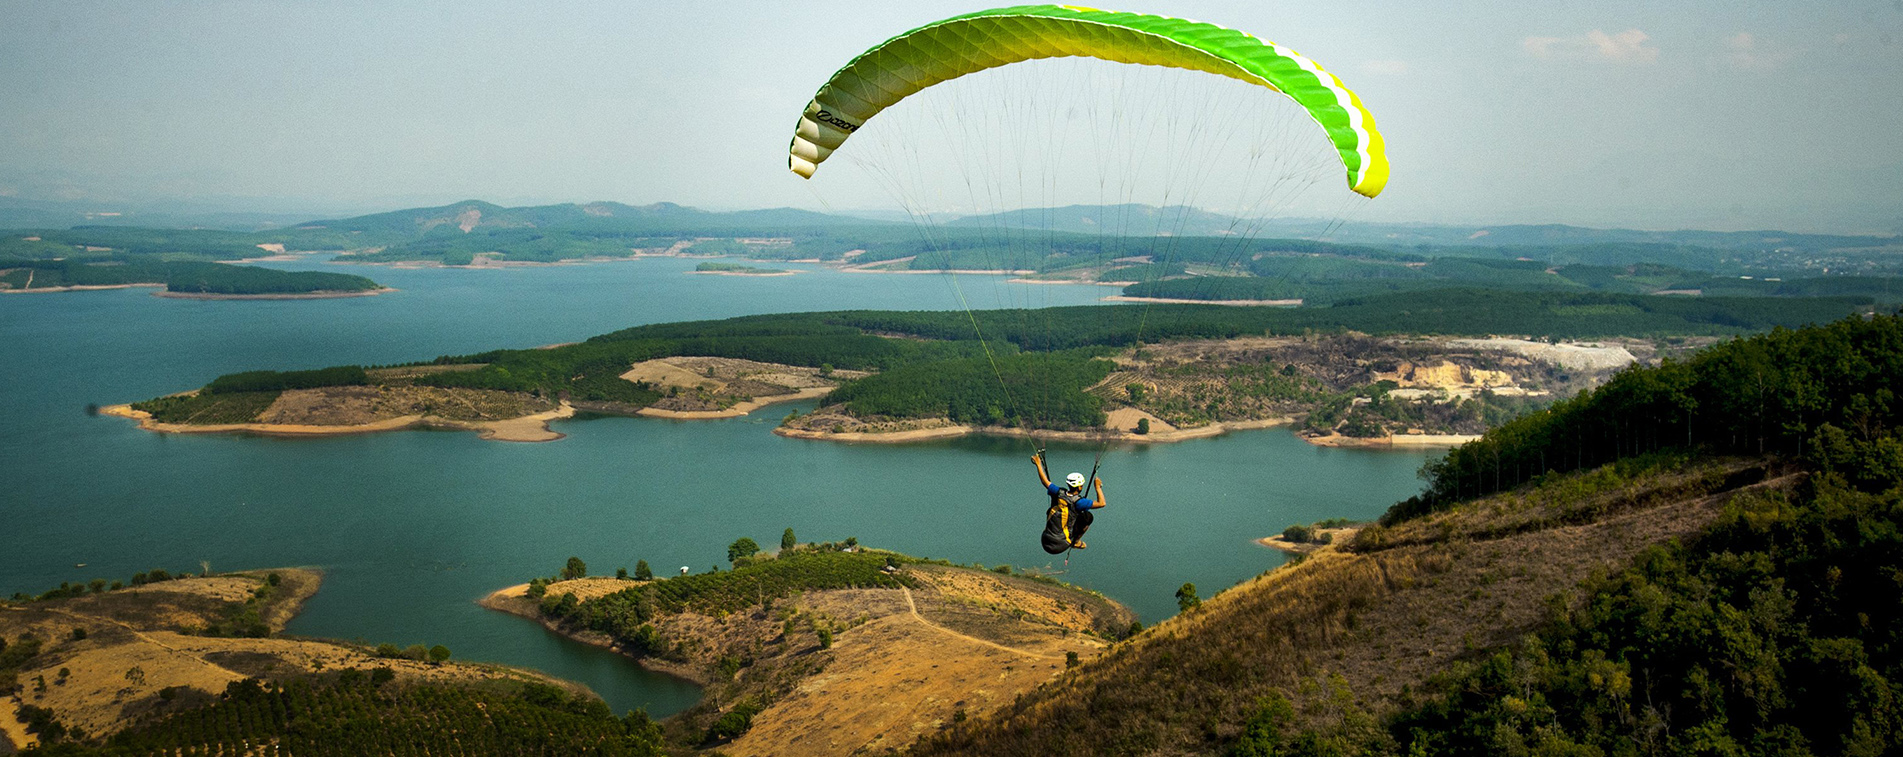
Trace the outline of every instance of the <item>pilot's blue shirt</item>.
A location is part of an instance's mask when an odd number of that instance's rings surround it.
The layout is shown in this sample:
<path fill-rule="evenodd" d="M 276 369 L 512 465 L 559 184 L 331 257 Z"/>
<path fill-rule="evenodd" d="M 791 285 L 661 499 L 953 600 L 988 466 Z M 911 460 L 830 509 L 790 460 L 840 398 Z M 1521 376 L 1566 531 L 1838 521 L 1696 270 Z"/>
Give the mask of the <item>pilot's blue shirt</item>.
<path fill-rule="evenodd" d="M 1054 506 L 1059 501 L 1069 501 L 1064 497 L 1066 487 L 1055 483 L 1047 485 L 1047 493 L 1052 497 Z M 1072 506 L 1075 510 L 1088 510 L 1094 508 L 1094 501 L 1087 496 L 1078 499 Z"/>

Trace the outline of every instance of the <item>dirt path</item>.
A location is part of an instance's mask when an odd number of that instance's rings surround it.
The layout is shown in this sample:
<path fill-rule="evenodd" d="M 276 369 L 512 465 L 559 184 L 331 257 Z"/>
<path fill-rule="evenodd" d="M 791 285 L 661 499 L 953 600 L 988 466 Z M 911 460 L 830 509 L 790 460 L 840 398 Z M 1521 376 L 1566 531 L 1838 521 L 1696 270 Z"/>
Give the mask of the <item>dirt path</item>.
<path fill-rule="evenodd" d="M 961 633 L 932 622 L 921 615 L 918 611 L 913 596 L 909 589 L 901 586 L 911 617 L 920 623 L 944 633 L 978 644 L 991 647 L 1008 652 L 1039 659 L 1052 660 L 1060 660 L 1064 657 L 1034 653 L 1027 650 L 1011 647 Z"/>
<path fill-rule="evenodd" d="M 117 619 L 101 615 L 92 616 L 75 614 L 62 609 L 48 608 L 51 613 L 61 615 L 83 623 L 88 622 L 103 622 L 118 626 L 130 633 L 142 642 L 149 644 L 202 665 L 214 672 L 232 680 L 242 679 L 246 676 L 206 660 L 194 653 L 165 643 L 126 623 Z"/>
<path fill-rule="evenodd" d="M 8 697 L 0 700 L 0 737 L 10 742 L 16 750 L 22 750 L 37 744 L 37 738 L 26 731 L 25 724 L 18 718 L 18 708 L 21 701 L 16 697 Z"/>

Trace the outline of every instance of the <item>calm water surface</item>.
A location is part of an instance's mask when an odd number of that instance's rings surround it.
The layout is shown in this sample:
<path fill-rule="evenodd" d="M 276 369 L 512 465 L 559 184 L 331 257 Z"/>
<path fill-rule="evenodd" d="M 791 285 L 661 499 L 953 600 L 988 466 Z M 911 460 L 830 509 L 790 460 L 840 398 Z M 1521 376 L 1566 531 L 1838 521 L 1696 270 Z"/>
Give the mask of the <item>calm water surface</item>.
<path fill-rule="evenodd" d="M 555 571 L 573 554 L 601 574 L 646 559 L 657 573 L 720 563 L 728 543 L 743 535 L 772 546 L 788 526 L 806 541 L 846 539 L 959 562 L 1063 568 L 1036 546 L 1044 502 L 1023 440 L 975 438 L 901 446 L 822 443 L 776 437 L 769 430 L 795 404 L 721 422 L 587 417 L 556 424 L 569 438 L 545 445 L 486 442 L 467 432 L 412 432 L 320 439 L 153 435 L 119 419 L 86 416 L 84 406 L 141 399 L 193 387 L 232 370 L 392 363 L 481 350 L 574 341 L 630 325 L 815 309 L 952 309 L 957 301 L 949 277 L 848 274 L 800 266 L 798 276 L 767 278 L 686 275 L 694 261 L 655 259 L 627 263 L 490 270 L 354 269 L 402 291 L 377 297 L 314 301 L 196 301 L 155 298 L 146 290 L 0 296 L 0 594 L 41 591 L 62 581 L 123 578 L 151 568 L 193 569 L 205 559 L 218 571 L 309 564 L 327 570 L 325 586 L 289 628 L 293 633 L 379 642 L 446 644 L 458 658 L 527 666 L 588 684 L 619 711 L 643 705 L 659 716 L 692 704 L 697 689 L 472 603 L 491 590 Z M 1110 505 L 1062 577 L 1130 604 L 1150 623 L 1174 612 L 1173 591 L 1188 580 L 1206 595 L 1279 564 L 1281 555 L 1250 543 L 1287 525 L 1338 516 L 1369 517 L 1417 490 L 1422 453 L 1323 449 L 1304 444 L 1283 429 L 1167 445 L 1112 449 L 1102 468 Z M 998 277 L 961 276 L 958 282 L 975 306 L 1092 304 L 1107 291 L 1090 286 L 1008 284 Z M 1054 467 L 1087 470 L 1093 449 L 1054 446 Z M 313 260 L 278 267 L 338 269 Z"/>

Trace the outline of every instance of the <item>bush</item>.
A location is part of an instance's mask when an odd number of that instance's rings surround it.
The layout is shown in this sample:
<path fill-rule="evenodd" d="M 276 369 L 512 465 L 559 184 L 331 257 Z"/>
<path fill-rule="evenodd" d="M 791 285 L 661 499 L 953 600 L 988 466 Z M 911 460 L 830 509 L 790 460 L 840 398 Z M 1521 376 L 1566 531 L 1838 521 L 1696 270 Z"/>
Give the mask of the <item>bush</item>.
<path fill-rule="evenodd" d="M 1295 543 L 1308 543 L 1314 540 L 1315 530 L 1308 526 L 1297 524 L 1285 528 L 1281 535 L 1284 540 Z"/>

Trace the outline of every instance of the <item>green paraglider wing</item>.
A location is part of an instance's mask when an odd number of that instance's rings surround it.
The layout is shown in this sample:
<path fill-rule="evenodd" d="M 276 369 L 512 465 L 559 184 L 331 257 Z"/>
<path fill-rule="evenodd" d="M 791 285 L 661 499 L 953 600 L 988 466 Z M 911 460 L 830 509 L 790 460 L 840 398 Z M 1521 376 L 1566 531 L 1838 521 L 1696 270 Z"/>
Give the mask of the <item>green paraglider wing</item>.
<path fill-rule="evenodd" d="M 1351 189 L 1373 198 L 1387 183 L 1388 165 L 1383 141 L 1369 112 L 1353 92 L 1313 61 L 1283 47 L 1236 30 L 1182 19 L 1071 6 L 1029 5 L 983 11 L 939 21 L 899 35 L 863 53 L 839 70 L 817 93 L 800 118 L 790 149 L 790 169 L 806 178 L 870 118 L 908 96 L 939 83 L 991 68 L 1033 59 L 1080 56 L 1116 62 L 1190 69 L 1228 77 L 1286 94 L 1309 112 L 1341 155 Z"/>

